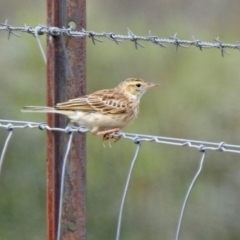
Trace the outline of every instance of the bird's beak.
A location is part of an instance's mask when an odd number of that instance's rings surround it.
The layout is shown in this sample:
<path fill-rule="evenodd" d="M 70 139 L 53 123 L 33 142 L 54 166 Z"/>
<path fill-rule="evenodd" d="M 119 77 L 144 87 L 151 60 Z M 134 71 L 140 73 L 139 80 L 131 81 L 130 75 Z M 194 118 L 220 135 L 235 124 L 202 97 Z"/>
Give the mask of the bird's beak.
<path fill-rule="evenodd" d="M 160 85 L 161 84 L 149 83 L 144 87 L 147 89 L 149 89 Z"/>

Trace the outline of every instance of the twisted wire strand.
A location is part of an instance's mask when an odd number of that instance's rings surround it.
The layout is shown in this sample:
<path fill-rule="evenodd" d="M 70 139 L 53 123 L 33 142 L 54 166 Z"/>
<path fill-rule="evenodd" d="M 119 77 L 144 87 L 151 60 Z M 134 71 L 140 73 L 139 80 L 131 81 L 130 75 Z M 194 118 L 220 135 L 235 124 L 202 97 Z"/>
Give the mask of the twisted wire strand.
<path fill-rule="evenodd" d="M 167 137 L 163 136 L 157 136 L 140 134 L 120 132 L 115 135 L 123 137 L 122 138 L 130 140 L 134 142 L 153 142 L 161 144 L 171 145 L 178 146 L 194 148 L 203 150 L 207 150 L 227 152 L 236 153 L 240 153 L 240 145 L 228 144 L 224 142 L 212 142 L 196 140 L 176 138 Z M 88 129 L 84 127 L 78 127 L 69 125 L 63 128 L 57 127 L 50 127 L 46 123 L 30 122 L 26 121 L 6 120 L 0 119 L 0 128 L 4 128 L 8 130 L 21 129 L 28 128 L 32 129 L 33 128 L 37 128 L 41 130 L 58 131 L 67 133 L 72 132 L 84 133 L 88 132 Z"/>
<path fill-rule="evenodd" d="M 229 54 L 225 49 L 231 49 L 240 50 L 240 43 L 238 42 L 235 44 L 227 43 L 223 43 L 217 36 L 214 40 L 214 42 L 209 42 L 203 41 L 196 39 L 192 36 L 192 40 L 186 40 L 178 38 L 176 32 L 173 36 L 166 38 L 162 38 L 153 35 L 141 36 L 135 35 L 129 28 L 126 35 L 113 33 L 114 32 L 102 32 L 88 31 L 84 29 L 79 30 L 75 30 L 70 27 L 66 28 L 61 28 L 53 26 L 48 26 L 40 25 L 35 27 L 31 27 L 25 24 L 24 26 L 20 27 L 11 26 L 5 20 L 5 23 L 1 23 L 0 27 L 0 31 L 8 31 L 8 40 L 12 34 L 13 35 L 18 37 L 21 36 L 15 33 L 17 32 L 21 32 L 30 34 L 36 37 L 38 42 L 39 42 L 38 36 L 47 34 L 53 36 L 59 36 L 63 34 L 67 36 L 74 37 L 87 37 L 91 39 L 94 45 L 97 42 L 102 42 L 101 38 L 105 39 L 104 38 L 119 44 L 125 41 L 130 41 L 134 43 L 136 49 L 139 47 L 145 47 L 139 42 L 149 42 L 158 45 L 163 48 L 167 48 L 167 44 L 171 44 L 176 46 L 176 51 L 179 47 L 186 48 L 189 46 L 195 46 L 200 50 L 212 48 L 217 48 L 221 51 L 221 55 Z M 41 50 L 42 54 L 43 52 L 42 48 Z"/>

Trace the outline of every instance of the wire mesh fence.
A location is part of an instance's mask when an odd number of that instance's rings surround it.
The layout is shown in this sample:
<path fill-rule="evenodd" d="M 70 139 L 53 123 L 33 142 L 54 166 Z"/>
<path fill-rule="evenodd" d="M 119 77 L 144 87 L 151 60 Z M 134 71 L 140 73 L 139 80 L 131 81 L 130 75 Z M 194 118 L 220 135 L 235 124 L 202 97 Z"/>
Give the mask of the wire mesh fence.
<path fill-rule="evenodd" d="M 240 145 L 228 144 L 224 142 L 217 143 L 213 142 L 199 141 L 187 139 L 182 139 L 157 136 L 145 135 L 130 133 L 121 132 L 115 135 L 118 137 L 120 136 L 124 139 L 129 140 L 135 143 L 137 147 L 134 156 L 132 160 L 126 182 L 122 198 L 118 219 L 116 238 L 116 240 L 120 240 L 120 234 L 121 226 L 124 204 L 129 186 L 130 181 L 134 165 L 140 153 L 141 145 L 145 142 L 151 142 L 159 144 L 163 144 L 180 147 L 186 147 L 193 148 L 202 153 L 199 164 L 199 166 L 190 184 L 184 199 L 179 218 L 175 239 L 178 240 L 179 238 L 180 231 L 183 218 L 188 199 L 195 183 L 197 180 L 202 170 L 204 161 L 205 160 L 206 152 L 211 151 L 219 151 L 223 153 L 227 152 L 235 154 L 240 154 Z M 64 173 L 65 173 L 68 156 L 69 151 L 71 147 L 72 140 L 73 134 L 83 134 L 89 131 L 84 127 L 67 126 L 66 128 L 62 128 L 50 127 L 46 123 L 28 122 L 22 121 L 6 120 L 0 119 L 0 128 L 8 131 L 8 134 L 6 138 L 1 152 L 0 163 L 0 172 L 1 174 L 4 157 L 6 153 L 8 147 L 11 143 L 11 138 L 15 130 L 23 130 L 27 128 L 51 131 L 56 131 L 64 133 L 70 135 L 68 142 L 63 162 L 63 166 L 62 170 L 61 179 L 60 202 L 59 215 L 60 216 L 62 215 L 63 194 L 64 188 Z M 58 239 L 61 240 L 61 218 L 59 216 L 58 230 Z"/>

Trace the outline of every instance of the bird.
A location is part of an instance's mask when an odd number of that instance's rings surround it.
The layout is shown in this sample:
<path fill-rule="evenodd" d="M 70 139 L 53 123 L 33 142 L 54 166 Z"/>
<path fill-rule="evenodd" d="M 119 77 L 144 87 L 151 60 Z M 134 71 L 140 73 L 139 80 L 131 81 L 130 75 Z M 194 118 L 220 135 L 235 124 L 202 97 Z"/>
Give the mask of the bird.
<path fill-rule="evenodd" d="M 78 98 L 71 99 L 65 102 L 57 103 L 54 107 L 32 106 L 26 106 L 22 108 L 22 112 L 55 113 L 67 116 L 74 125 L 88 128 L 93 135 L 102 135 L 104 140 L 115 138 L 115 142 L 121 137 L 113 136 L 120 131 L 127 125 L 135 120 L 138 117 L 140 100 L 143 94 L 148 90 L 159 85 L 160 84 L 150 83 L 138 78 L 128 78 L 112 89 L 105 89 L 96 91 L 88 95 L 78 97 Z"/>

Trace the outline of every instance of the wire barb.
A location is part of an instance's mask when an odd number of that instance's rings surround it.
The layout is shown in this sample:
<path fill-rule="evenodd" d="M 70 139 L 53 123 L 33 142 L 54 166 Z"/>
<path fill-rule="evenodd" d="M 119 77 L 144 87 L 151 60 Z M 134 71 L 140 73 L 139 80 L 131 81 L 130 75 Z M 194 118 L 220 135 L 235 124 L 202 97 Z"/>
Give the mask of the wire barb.
<path fill-rule="evenodd" d="M 86 34 L 84 35 L 86 36 L 90 38 L 91 38 L 93 44 L 95 45 L 96 44 L 95 41 L 99 42 L 103 42 L 103 41 L 95 37 L 96 35 L 96 33 L 92 31 L 87 31 L 83 29 L 82 28 L 82 33 Z"/>
<path fill-rule="evenodd" d="M 194 36 L 192 36 L 193 41 L 193 45 L 197 47 L 202 51 L 204 47 L 205 48 L 210 48 L 210 46 L 206 46 L 202 45 L 202 42 L 201 41 L 194 38 Z"/>
<path fill-rule="evenodd" d="M 15 27 L 10 26 L 7 22 L 9 21 L 7 20 L 6 19 L 5 23 L 1 23 L 2 26 L 6 27 L 6 31 L 8 31 L 8 41 L 10 38 L 11 34 L 17 37 L 19 37 L 21 36 L 13 32 L 14 28 Z"/>
<path fill-rule="evenodd" d="M 35 38 L 35 29 L 31 28 L 33 27 L 27 26 L 26 22 L 24 25 L 25 29 L 22 30 L 22 32 L 25 32 L 30 34 L 34 36 Z"/>
<path fill-rule="evenodd" d="M 145 47 L 138 42 L 139 38 L 134 34 L 133 33 L 128 27 L 128 36 L 130 39 L 130 41 L 133 41 L 135 45 L 136 50 L 137 49 L 139 45 L 140 46 L 143 48 Z"/>
<path fill-rule="evenodd" d="M 224 54 L 226 54 L 230 55 L 230 53 L 229 53 L 224 49 L 225 47 L 223 43 L 219 40 L 219 37 L 215 38 L 217 39 L 213 39 L 218 43 L 218 46 L 217 47 L 221 50 L 221 54 L 223 58 L 224 56 Z"/>
<path fill-rule="evenodd" d="M 179 47 L 188 48 L 188 46 L 182 44 L 181 42 L 177 37 L 177 33 L 175 33 L 173 37 L 171 37 L 169 38 L 175 41 L 172 43 L 176 45 L 176 53 Z"/>

